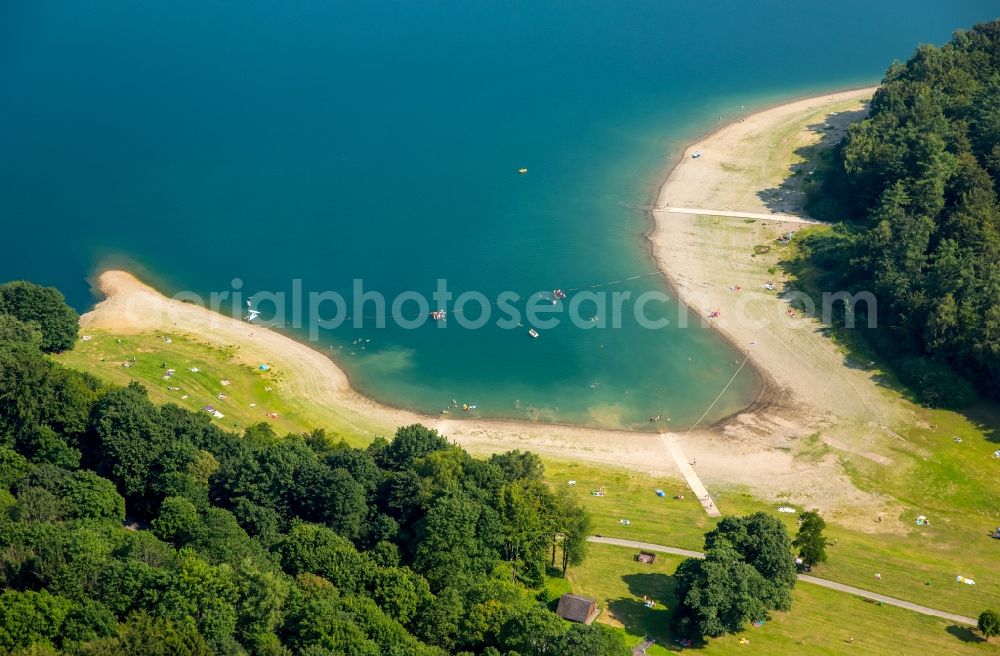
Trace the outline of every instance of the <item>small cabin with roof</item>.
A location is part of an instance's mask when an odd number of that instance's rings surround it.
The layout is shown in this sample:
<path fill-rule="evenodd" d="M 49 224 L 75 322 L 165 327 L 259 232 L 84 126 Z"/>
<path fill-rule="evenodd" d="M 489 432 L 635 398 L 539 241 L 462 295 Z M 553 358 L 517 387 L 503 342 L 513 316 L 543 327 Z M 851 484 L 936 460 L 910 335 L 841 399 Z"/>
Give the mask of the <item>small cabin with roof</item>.
<path fill-rule="evenodd" d="M 576 622 L 588 625 L 592 623 L 599 613 L 595 600 L 581 596 L 566 593 L 561 596 L 556 610 L 556 614 L 567 620 Z"/>

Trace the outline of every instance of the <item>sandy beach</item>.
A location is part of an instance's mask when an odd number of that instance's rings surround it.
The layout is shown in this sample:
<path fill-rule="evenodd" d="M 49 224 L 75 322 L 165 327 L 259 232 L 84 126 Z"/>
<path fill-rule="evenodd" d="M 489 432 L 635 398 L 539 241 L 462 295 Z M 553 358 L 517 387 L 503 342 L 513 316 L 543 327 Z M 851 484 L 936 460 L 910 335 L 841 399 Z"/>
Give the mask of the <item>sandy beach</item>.
<path fill-rule="evenodd" d="M 885 429 L 907 418 L 907 411 L 896 395 L 877 385 L 876 372 L 846 360 L 845 354 L 828 338 L 815 315 L 821 310 L 821 299 L 815 299 L 816 312 L 791 307 L 776 240 L 802 229 L 804 195 L 795 180 L 810 174 L 796 163 L 804 151 L 821 140 L 833 145 L 849 124 L 863 116 L 865 102 L 875 91 L 872 87 L 797 101 L 757 113 L 723 128 L 690 146 L 661 188 L 653 211 L 654 229 L 650 237 L 656 259 L 682 300 L 703 318 L 718 312 L 710 323 L 740 349 L 750 349 L 751 361 L 766 381 L 765 397 L 775 412 L 739 416 L 723 429 L 728 431 L 766 419 L 781 420 L 775 428 L 786 428 L 788 422 L 838 435 L 830 438 L 860 454 L 873 455 L 874 444 L 883 441 Z M 719 216 L 707 209 L 694 213 L 659 210 L 666 207 L 713 208 L 731 215 Z M 771 248 L 769 253 L 755 253 L 755 245 Z"/>
<path fill-rule="evenodd" d="M 811 317 L 788 318 L 780 273 L 768 273 L 779 256 L 752 258 L 753 246 L 805 225 L 771 220 L 654 211 L 654 229 L 650 236 L 657 262 L 684 302 L 703 316 L 718 308 L 722 315 L 711 323 L 741 351 L 750 348 L 751 361 L 766 382 L 762 398 L 749 409 L 718 426 L 669 436 L 697 465 L 697 475 L 710 486 L 741 485 L 766 498 L 793 498 L 799 503 L 846 513 L 848 508 L 878 504 L 878 499 L 856 490 L 833 457 L 807 462 L 793 458 L 801 438 L 819 432 L 828 444 L 863 457 L 886 458 L 877 446 L 888 438 L 885 431 L 905 416 L 905 408 L 873 380 L 875 372 L 845 365 L 844 355 L 823 335 L 821 325 Z M 555 458 L 626 468 L 676 478 L 681 473 L 660 435 L 519 422 L 443 419 L 383 406 L 353 391 L 345 374 L 323 353 L 282 334 L 166 297 L 124 271 L 105 271 L 96 282 L 105 299 L 82 318 L 83 329 L 124 335 L 157 331 L 187 336 L 215 347 L 235 348 L 238 359 L 249 364 L 267 360 L 287 373 L 281 393 L 305 397 L 316 403 L 319 420 L 329 416 L 361 435 L 390 434 L 397 426 L 418 422 L 430 425 L 476 454 L 522 448 Z M 801 199 L 792 188 L 771 194 L 789 174 L 798 150 L 856 119 L 872 88 L 796 101 L 746 117 L 693 144 L 661 189 L 656 207 L 703 208 L 768 215 L 777 212 L 801 216 Z M 777 291 L 762 289 L 771 280 Z"/>

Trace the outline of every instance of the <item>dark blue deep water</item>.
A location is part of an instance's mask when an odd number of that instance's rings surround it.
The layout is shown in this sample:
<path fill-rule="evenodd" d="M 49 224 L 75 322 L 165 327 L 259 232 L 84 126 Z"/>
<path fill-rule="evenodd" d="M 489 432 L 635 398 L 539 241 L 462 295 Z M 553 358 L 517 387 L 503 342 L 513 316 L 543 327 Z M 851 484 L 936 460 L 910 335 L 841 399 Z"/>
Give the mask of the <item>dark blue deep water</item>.
<path fill-rule="evenodd" d="M 477 290 L 490 294 L 582 287 L 654 270 L 642 238 L 648 220 L 642 211 L 683 144 L 740 111 L 795 96 L 876 82 L 892 59 L 906 57 L 919 42 L 942 43 L 955 30 L 997 16 L 995 2 L 966 0 L 847 1 L 822 3 L 646 0 L 361 2 L 132 1 L 0 1 L 0 279 L 23 278 L 60 287 L 81 311 L 95 301 L 88 280 L 104 266 L 127 266 L 167 292 L 227 290 L 240 277 L 245 292 L 290 291 L 297 278 L 305 291 L 349 292 L 354 278 L 390 297 L 409 289 L 429 294 L 442 277 L 453 291 Z M 628 318 L 621 330 L 554 327 L 533 341 L 523 328 L 466 330 L 450 320 L 447 328 L 347 327 L 323 333 L 319 347 L 334 355 L 361 391 L 388 403 L 434 412 L 454 399 L 478 405 L 477 415 L 641 428 L 654 413 L 671 418 L 674 427 L 692 423 L 734 373 L 742 355 L 703 327 L 645 330 Z M 758 382 L 747 368 L 707 419 L 717 419 L 752 401 Z M 668 288 L 650 276 L 618 287 L 635 293 Z M 655 311 L 676 318 L 679 309 L 669 306 Z"/>

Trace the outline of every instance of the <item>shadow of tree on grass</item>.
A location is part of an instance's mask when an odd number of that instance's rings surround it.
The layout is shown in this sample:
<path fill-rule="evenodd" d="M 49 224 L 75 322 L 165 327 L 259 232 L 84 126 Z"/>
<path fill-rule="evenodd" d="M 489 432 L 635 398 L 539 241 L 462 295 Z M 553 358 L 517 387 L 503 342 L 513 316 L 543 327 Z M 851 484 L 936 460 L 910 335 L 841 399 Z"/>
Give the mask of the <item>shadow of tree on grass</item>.
<path fill-rule="evenodd" d="M 760 190 L 757 195 L 771 211 L 782 213 L 787 212 L 803 212 L 813 173 L 823 165 L 825 160 L 844 136 L 848 127 L 866 117 L 870 108 L 867 101 L 861 109 L 841 112 L 827 117 L 824 121 L 806 126 L 808 131 L 821 135 L 819 140 L 812 144 L 798 148 L 793 152 L 803 160 L 790 166 L 787 177 L 776 187 Z M 818 216 L 816 218 L 828 219 L 832 217 Z"/>
<path fill-rule="evenodd" d="M 608 602 L 608 610 L 614 618 L 634 631 L 643 633 L 661 645 L 673 644 L 672 621 L 677 602 L 675 593 L 676 582 L 673 576 L 659 573 L 629 574 L 622 577 L 632 597 L 615 599 Z M 653 607 L 647 607 L 643 600 L 644 596 L 654 602 Z"/>
<path fill-rule="evenodd" d="M 968 626 L 951 625 L 946 628 L 946 632 L 964 642 L 969 643 L 982 643 L 987 641 L 976 633 Z"/>

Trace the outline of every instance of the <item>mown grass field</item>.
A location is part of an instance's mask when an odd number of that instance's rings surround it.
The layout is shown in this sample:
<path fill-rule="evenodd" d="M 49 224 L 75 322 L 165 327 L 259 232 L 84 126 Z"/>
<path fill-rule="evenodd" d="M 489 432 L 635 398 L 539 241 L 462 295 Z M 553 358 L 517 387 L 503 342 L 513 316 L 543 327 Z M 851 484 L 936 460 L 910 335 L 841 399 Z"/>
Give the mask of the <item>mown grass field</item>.
<path fill-rule="evenodd" d="M 752 653 L 776 656 L 787 654 L 977 654 L 996 653 L 997 645 L 985 642 L 966 627 L 941 619 L 921 615 L 895 607 L 868 603 L 857 597 L 800 582 L 793 591 L 793 610 L 788 613 L 776 613 L 761 628 L 751 627 L 741 634 L 708 640 L 704 645 L 696 645 L 698 653 L 707 655 Z M 682 558 L 659 553 L 652 566 L 633 561 L 634 549 L 592 543 L 587 561 L 583 566 L 570 569 L 567 577 L 568 589 L 596 599 L 602 612 L 597 621 L 621 627 L 630 645 L 638 642 L 645 636 L 656 639 L 657 646 L 649 651 L 649 655 L 688 652 L 678 645 L 669 627 L 675 604 L 673 573 Z M 655 608 L 645 608 L 643 594 L 656 601 Z M 741 639 L 749 640 L 749 644 L 740 644 Z"/>
<path fill-rule="evenodd" d="M 815 575 L 935 608 L 974 617 L 986 607 L 1000 607 L 1000 541 L 987 536 L 998 520 L 982 509 L 983 500 L 956 501 L 953 508 L 941 503 L 911 505 L 903 495 L 903 533 L 863 531 L 830 524 L 826 532 L 832 544 L 828 547 L 829 561 L 813 570 Z M 546 464 L 546 478 L 554 488 L 564 488 L 592 513 L 595 534 L 702 550 L 704 533 L 712 529 L 717 521 L 708 517 L 681 480 L 656 478 L 649 475 L 548 460 Z M 723 514 L 744 514 L 761 510 L 780 518 L 794 536 L 797 516 L 777 512 L 778 503 L 765 503 L 740 489 L 708 486 Z M 938 458 L 954 468 L 955 461 L 973 457 L 988 445 L 980 434 L 981 448 L 974 447 L 972 435 L 959 446 L 969 445 L 969 451 L 944 449 L 938 457 L 920 461 L 922 465 L 933 469 Z M 883 488 L 891 481 L 919 501 L 919 490 L 907 489 L 907 485 L 918 485 L 932 474 L 900 474 L 897 482 L 888 471 L 881 477 Z M 913 521 L 921 513 L 931 518 L 931 526 L 917 527 Z M 973 578 L 978 583 L 973 587 L 954 581 L 957 574 Z M 600 487 L 607 489 L 604 497 L 592 496 L 591 491 Z M 982 490 L 986 503 L 997 498 Z M 880 527 L 873 515 L 870 525 L 873 531 Z M 654 494 L 657 487 L 667 494 L 663 499 Z M 629 519 L 629 526 L 621 525 L 620 519 Z M 578 481 L 575 486 L 567 486 L 569 479 Z M 684 500 L 672 498 L 683 494 Z M 875 581 L 876 572 L 883 577 Z"/>
<path fill-rule="evenodd" d="M 285 373 L 276 367 L 264 372 L 258 367 L 265 362 L 249 365 L 239 359 L 235 348 L 220 349 L 177 334 L 153 333 L 117 336 L 101 331 L 88 331 L 89 341 L 78 341 L 74 349 L 55 357 L 64 364 L 91 373 L 101 379 L 123 385 L 137 380 L 147 387 L 151 399 L 157 403 L 173 403 L 190 410 L 198 411 L 210 405 L 226 416 L 212 420 L 221 427 L 238 431 L 253 423 L 269 422 L 278 434 L 307 431 L 321 427 L 357 446 L 364 440 L 342 426 L 337 414 L 288 393 L 283 384 Z M 168 369 L 176 369 L 173 376 L 165 378 Z"/>

